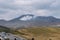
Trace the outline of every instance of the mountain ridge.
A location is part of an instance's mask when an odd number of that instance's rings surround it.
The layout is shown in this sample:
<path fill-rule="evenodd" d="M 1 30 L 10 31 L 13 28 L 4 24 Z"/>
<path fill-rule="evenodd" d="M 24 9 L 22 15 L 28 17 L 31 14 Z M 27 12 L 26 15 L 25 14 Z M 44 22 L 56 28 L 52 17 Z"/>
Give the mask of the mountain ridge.
<path fill-rule="evenodd" d="M 31 14 L 26 14 L 28 15 L 21 15 L 20 17 L 10 20 L 11 21 L 0 20 L 0 25 L 1 25 L 11 28 L 16 28 L 14 29 L 18 28 L 22 28 L 33 27 L 38 26 L 36 27 L 45 26 L 49 26 L 56 25 L 60 25 L 60 19 L 56 18 L 52 16 L 36 16 L 35 18 L 35 16 Z M 31 16 L 32 18 L 29 20 L 25 20 L 27 21 L 19 20 L 22 18 L 27 16 Z"/>

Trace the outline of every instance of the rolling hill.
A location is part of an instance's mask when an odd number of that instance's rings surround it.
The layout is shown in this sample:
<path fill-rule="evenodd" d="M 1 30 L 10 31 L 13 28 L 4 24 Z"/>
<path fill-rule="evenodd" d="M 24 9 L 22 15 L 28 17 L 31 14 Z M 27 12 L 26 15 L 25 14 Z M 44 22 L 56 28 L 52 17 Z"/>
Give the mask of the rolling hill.
<path fill-rule="evenodd" d="M 49 39 L 54 40 L 60 40 L 60 28 L 48 27 L 36 27 L 38 28 L 33 28 L 21 29 L 16 30 L 19 32 L 18 35 L 20 35 L 24 37 L 29 40 L 32 40 L 30 39 L 34 37 L 35 39 L 36 40 L 51 40 Z M 19 34 L 20 32 L 22 34 Z"/>

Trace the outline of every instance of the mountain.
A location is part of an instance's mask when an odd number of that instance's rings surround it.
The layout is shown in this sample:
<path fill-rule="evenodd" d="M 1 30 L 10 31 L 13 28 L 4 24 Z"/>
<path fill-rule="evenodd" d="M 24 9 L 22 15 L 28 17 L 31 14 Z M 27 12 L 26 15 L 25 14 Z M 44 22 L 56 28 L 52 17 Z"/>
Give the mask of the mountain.
<path fill-rule="evenodd" d="M 10 20 L 11 21 L 0 20 L 0 25 L 6 26 L 6 27 L 14 29 L 12 28 L 24 28 L 30 27 L 34 27 L 38 26 L 36 27 L 45 26 L 56 26 L 60 25 L 60 19 L 56 18 L 52 16 L 36 16 L 31 14 L 27 14 L 25 15 L 21 15 L 20 17 Z"/>
<path fill-rule="evenodd" d="M 23 20 L 24 22 L 23 18 L 27 20 L 33 18 L 34 15 L 28 14 L 24 15 L 22 15 L 17 18 L 10 20 L 10 23 L 12 20 L 12 22 L 16 21 L 14 22 L 18 21 L 22 21 Z M 28 17 L 29 17 L 29 18 L 28 19 Z"/>

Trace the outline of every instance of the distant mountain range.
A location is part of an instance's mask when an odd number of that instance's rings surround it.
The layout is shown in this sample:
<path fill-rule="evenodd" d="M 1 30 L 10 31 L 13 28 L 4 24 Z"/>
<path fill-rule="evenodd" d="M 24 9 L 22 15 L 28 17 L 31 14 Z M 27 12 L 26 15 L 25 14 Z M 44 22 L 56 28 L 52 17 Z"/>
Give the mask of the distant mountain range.
<path fill-rule="evenodd" d="M 11 28 L 24 28 L 31 27 L 35 27 L 38 26 L 36 27 L 45 26 L 56 26 L 60 25 L 60 19 L 56 18 L 52 16 L 36 16 L 31 14 L 27 14 L 25 15 L 21 15 L 20 17 L 10 20 L 11 21 L 0 20 L 0 25 L 5 26 Z"/>

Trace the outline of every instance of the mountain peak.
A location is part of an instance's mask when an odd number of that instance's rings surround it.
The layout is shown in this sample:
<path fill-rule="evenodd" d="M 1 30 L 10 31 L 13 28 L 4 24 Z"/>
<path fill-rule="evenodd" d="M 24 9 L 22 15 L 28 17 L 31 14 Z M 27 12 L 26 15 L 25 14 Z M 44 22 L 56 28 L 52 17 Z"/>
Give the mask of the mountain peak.
<path fill-rule="evenodd" d="M 26 21 L 29 20 L 30 20 L 35 16 L 31 14 L 25 14 L 27 15 L 22 15 L 20 18 L 20 20 Z"/>
<path fill-rule="evenodd" d="M 35 16 L 31 14 L 25 14 L 23 15 L 22 15 L 14 19 L 10 20 L 10 21 L 14 22 L 12 21 L 21 21 L 19 20 L 24 21 L 29 20 L 33 18 Z"/>

